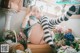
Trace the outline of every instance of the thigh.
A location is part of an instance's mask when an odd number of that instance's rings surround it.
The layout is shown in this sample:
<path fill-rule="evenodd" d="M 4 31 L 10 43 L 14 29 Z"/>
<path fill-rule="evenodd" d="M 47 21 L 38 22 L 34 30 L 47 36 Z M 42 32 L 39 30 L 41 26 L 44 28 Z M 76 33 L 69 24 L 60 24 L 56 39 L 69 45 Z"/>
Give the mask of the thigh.
<path fill-rule="evenodd" d="M 36 44 L 44 44 L 45 43 L 43 39 L 44 34 L 43 31 L 43 30 L 40 24 L 35 24 L 31 29 L 30 35 L 29 39 L 31 43 Z"/>

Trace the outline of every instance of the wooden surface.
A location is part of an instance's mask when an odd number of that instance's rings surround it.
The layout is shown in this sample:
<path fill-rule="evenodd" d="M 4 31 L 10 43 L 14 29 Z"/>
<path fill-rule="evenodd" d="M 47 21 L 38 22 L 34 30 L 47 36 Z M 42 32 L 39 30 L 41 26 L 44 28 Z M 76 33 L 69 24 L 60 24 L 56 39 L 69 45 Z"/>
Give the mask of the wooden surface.
<path fill-rule="evenodd" d="M 31 49 L 32 53 L 52 53 L 52 50 L 49 45 L 46 44 L 40 45 L 28 44 L 28 47 Z"/>

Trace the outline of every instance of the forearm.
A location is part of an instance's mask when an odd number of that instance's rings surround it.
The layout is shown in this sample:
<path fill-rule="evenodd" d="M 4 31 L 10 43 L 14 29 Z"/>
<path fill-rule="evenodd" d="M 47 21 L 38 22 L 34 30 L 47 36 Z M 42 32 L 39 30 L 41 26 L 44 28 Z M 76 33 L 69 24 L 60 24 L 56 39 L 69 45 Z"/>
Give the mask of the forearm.
<path fill-rule="evenodd" d="M 25 28 L 27 23 L 28 23 L 29 17 L 25 17 L 23 20 L 22 24 L 22 28 Z"/>

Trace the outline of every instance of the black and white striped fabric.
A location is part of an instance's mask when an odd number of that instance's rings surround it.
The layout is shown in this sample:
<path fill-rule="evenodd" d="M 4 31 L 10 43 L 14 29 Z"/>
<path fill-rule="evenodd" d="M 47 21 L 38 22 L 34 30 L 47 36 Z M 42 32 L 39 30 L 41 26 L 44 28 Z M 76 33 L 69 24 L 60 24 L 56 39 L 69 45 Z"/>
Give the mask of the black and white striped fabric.
<path fill-rule="evenodd" d="M 62 16 L 59 18 L 55 20 L 53 19 L 49 21 L 49 28 L 53 29 L 54 25 L 56 25 L 62 22 L 62 21 L 66 21 L 70 18 L 69 17 L 73 16 L 71 15 L 79 14 L 79 9 L 80 5 L 75 5 L 71 6 L 67 12 Z"/>
<path fill-rule="evenodd" d="M 50 32 L 49 26 L 49 22 L 47 17 L 42 17 L 40 20 L 40 25 L 41 23 L 44 33 L 44 41 L 52 47 L 54 47 L 54 42 L 53 44 L 52 36 Z"/>
<path fill-rule="evenodd" d="M 69 18 L 70 17 L 75 14 L 76 14 L 77 10 L 77 7 L 80 7 L 78 5 L 75 5 L 71 6 L 67 12 L 61 17 L 55 20 L 53 19 L 54 20 L 50 20 L 46 17 L 44 17 L 40 18 L 40 22 L 42 26 L 44 33 L 44 41 L 48 44 L 53 48 L 54 47 L 54 43 L 52 39 L 52 34 L 50 33 L 50 29 L 53 29 L 54 27 L 54 25 L 56 25 L 62 22 L 63 21 L 67 21 Z"/>

